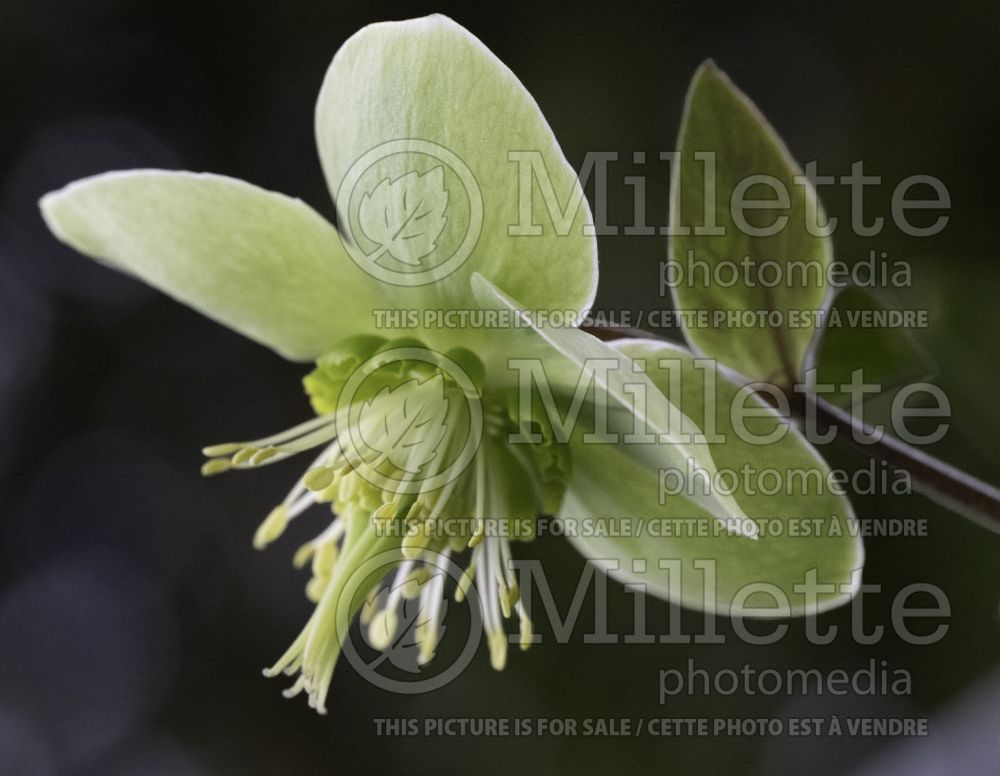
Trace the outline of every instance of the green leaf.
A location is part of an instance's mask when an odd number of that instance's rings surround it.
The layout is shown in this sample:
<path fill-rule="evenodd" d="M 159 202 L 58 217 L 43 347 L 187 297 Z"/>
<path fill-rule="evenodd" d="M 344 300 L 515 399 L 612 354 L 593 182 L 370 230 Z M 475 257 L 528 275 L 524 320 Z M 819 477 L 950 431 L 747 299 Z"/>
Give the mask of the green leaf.
<path fill-rule="evenodd" d="M 266 191 L 239 180 L 216 175 L 148 170 L 109 173 L 79 181 L 44 197 L 40 205 L 48 226 L 59 239 L 94 259 L 139 278 L 180 301 L 292 360 L 313 360 L 345 336 L 373 329 L 372 308 L 379 306 L 376 282 L 346 257 L 335 228 L 301 201 Z"/>
<path fill-rule="evenodd" d="M 543 365 L 548 388 L 563 397 L 573 396 L 580 385 L 591 386 L 589 404 L 605 406 L 623 411 L 636 426 L 644 428 L 655 437 L 654 443 L 629 445 L 618 448 L 609 443 L 600 443 L 593 446 L 624 450 L 626 456 L 642 462 L 642 466 L 672 465 L 684 468 L 689 460 L 711 474 L 717 469 L 708 446 L 697 441 L 698 426 L 667 399 L 665 393 L 637 368 L 629 355 L 577 328 L 541 327 L 526 325 L 518 330 L 522 345 L 507 348 L 506 352 L 513 357 L 538 359 Z M 733 498 L 724 494 L 695 491 L 689 496 L 704 512 L 713 516 L 732 530 L 752 537 L 756 529 Z M 523 316 L 523 308 L 480 275 L 473 276 L 473 286 L 482 307 L 495 306 Z M 636 392 L 641 392 L 644 400 L 641 406 L 636 399 Z M 577 424 L 590 428 L 591 424 Z"/>
<path fill-rule="evenodd" d="M 437 15 L 414 20 L 369 25 L 350 38 L 335 56 L 324 81 L 316 108 L 316 133 L 322 165 L 337 206 L 340 226 L 346 238 L 357 230 L 359 202 L 382 180 L 399 181 L 415 170 L 425 173 L 443 165 L 448 191 L 447 220 L 433 255 L 422 257 L 424 267 L 443 267 L 440 278 L 432 274 L 433 289 L 407 287 L 407 276 L 388 289 L 400 307 L 412 307 L 432 296 L 444 307 L 467 308 L 471 306 L 469 279 L 476 270 L 533 309 L 581 310 L 590 307 L 597 283 L 596 240 L 583 231 L 591 216 L 583 196 L 566 234 L 557 235 L 537 183 L 530 203 L 533 222 L 543 227 L 542 235 L 513 235 L 510 227 L 518 225 L 521 196 L 518 162 L 509 155 L 520 151 L 538 152 L 559 203 L 564 206 L 579 189 L 577 176 L 565 158 L 539 108 L 515 75 L 473 35 L 450 19 Z M 469 257 L 462 259 L 462 240 L 481 230 Z M 379 248 L 356 240 L 368 257 Z M 449 256 L 459 255 L 458 266 L 448 270 Z M 475 196 L 481 196 L 481 208 L 475 207 Z"/>
<path fill-rule="evenodd" d="M 930 356 L 915 337 L 912 329 L 893 325 L 884 317 L 896 311 L 885 305 L 871 293 L 860 288 L 846 287 L 837 294 L 828 312 L 820 340 L 814 346 L 813 361 L 816 367 L 817 383 L 839 386 L 851 383 L 853 372 L 862 368 L 864 383 L 882 386 L 879 395 L 870 397 L 884 403 L 891 399 L 892 390 L 912 381 L 928 378 L 937 371 Z M 843 407 L 851 404 L 851 394 L 838 390 L 832 393 L 825 393 L 823 397 Z M 883 319 L 888 325 L 881 325 Z"/>
<path fill-rule="evenodd" d="M 678 309 L 708 311 L 711 325 L 686 328 L 687 339 L 696 351 L 717 359 L 749 379 L 770 381 L 790 387 L 798 379 L 816 325 L 792 320 L 792 316 L 822 308 L 828 291 L 827 268 L 831 260 L 830 238 L 811 235 L 806 224 L 826 224 L 812 183 L 792 179 L 803 174 L 782 141 L 753 104 L 709 61 L 695 73 L 687 98 L 679 140 L 679 162 L 672 166 L 670 256 L 682 277 L 672 284 Z M 780 319 L 733 326 L 724 317 L 746 311 L 778 312 Z M 742 199 L 771 201 L 759 209 L 733 208 L 733 195 L 743 185 Z M 787 191 L 787 204 L 763 179 L 750 176 L 769 176 Z M 714 154 L 715 176 L 710 173 L 711 164 L 695 156 L 705 152 Z M 748 273 L 743 267 L 744 256 L 757 263 Z M 764 262 L 776 262 L 778 268 L 759 269 Z M 706 194 L 706 181 L 714 184 L 714 201 L 710 190 Z M 773 288 L 775 273 L 781 279 Z M 742 213 L 743 224 L 733 212 Z"/>
<path fill-rule="evenodd" d="M 594 519 L 600 530 L 566 532 L 587 558 L 618 561 L 612 576 L 646 585 L 649 592 L 683 606 L 731 614 L 733 598 L 744 586 L 760 583 L 776 586 L 788 599 L 788 614 L 804 614 L 807 600 L 793 587 L 807 582 L 807 573 L 815 568 L 817 583 L 839 586 L 816 597 L 821 610 L 849 601 L 858 583 L 851 574 L 863 564 L 863 551 L 849 501 L 816 480 L 827 476 L 829 468 L 799 433 L 756 397 L 747 399 L 746 406 L 756 408 L 761 416 L 746 419 L 746 426 L 759 440 L 785 427 L 784 437 L 763 446 L 737 434 L 729 412 L 740 388 L 711 367 L 707 373 L 715 379 L 715 400 L 706 402 L 705 373 L 687 350 L 660 341 L 623 339 L 613 346 L 645 366 L 648 377 L 696 423 L 725 437 L 725 442 L 710 442 L 711 455 L 743 511 L 757 522 L 761 532 L 755 542 L 718 531 L 712 517 L 685 498 L 673 495 L 680 480 L 636 458 L 626 446 L 588 445 L 575 438 L 572 449 L 572 476 L 559 517 L 579 527 Z M 703 585 L 703 572 L 694 562 L 715 562 L 715 598 L 708 597 Z M 763 590 L 747 599 L 750 605 L 773 605 Z M 679 577 L 670 578 L 670 570 L 661 568 L 660 561 L 679 561 Z M 749 475 L 730 478 L 729 471 L 740 473 L 744 466 L 752 467 Z M 622 517 L 631 518 L 630 530 L 622 530 Z M 636 530 L 636 517 L 644 520 L 641 533 Z M 622 417 L 620 424 L 627 429 L 631 421 Z"/>

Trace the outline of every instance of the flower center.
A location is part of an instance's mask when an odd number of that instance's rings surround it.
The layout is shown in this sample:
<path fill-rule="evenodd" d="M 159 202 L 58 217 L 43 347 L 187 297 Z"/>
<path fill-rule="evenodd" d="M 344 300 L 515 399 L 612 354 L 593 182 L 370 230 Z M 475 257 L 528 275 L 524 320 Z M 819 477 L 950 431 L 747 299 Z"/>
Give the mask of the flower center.
<path fill-rule="evenodd" d="M 359 611 L 372 645 L 383 649 L 394 642 L 399 608 L 405 598 L 419 599 L 419 663 L 431 660 L 443 629 L 445 569 L 452 556 L 469 550 L 467 566 L 453 593 L 458 601 L 468 596 L 478 602 L 494 668 L 505 665 L 508 641 L 504 620 L 518 614 L 521 648 L 529 646 L 532 628 L 511 567 L 510 541 L 533 539 L 537 514 L 553 509 L 565 485 L 568 469 L 563 448 L 544 435 L 542 444 L 512 445 L 507 441 L 518 425 L 507 395 L 490 393 L 481 361 L 468 350 L 456 349 L 440 355 L 411 339 L 388 341 L 373 336 L 348 339 L 335 351 L 321 358 L 304 383 L 318 417 L 283 433 L 250 442 L 206 447 L 205 475 L 268 464 L 309 449 L 321 448 L 317 458 L 281 503 L 264 519 L 253 539 L 259 549 L 279 538 L 290 521 L 315 504 L 329 504 L 335 517 L 326 529 L 294 554 L 295 566 L 311 565 L 312 575 L 305 592 L 317 606 L 300 637 L 266 674 L 300 673 L 289 694 L 307 691 L 311 705 L 322 712 L 347 622 Z M 358 580 L 359 570 L 381 552 L 393 559 L 393 584 L 383 586 L 384 574 Z"/>

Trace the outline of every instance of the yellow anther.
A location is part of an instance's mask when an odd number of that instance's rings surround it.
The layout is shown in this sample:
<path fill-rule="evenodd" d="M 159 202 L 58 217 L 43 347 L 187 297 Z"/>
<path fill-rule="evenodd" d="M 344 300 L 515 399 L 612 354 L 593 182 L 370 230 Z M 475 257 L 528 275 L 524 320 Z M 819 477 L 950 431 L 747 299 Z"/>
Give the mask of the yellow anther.
<path fill-rule="evenodd" d="M 250 463 L 255 466 L 260 465 L 277 455 L 279 451 L 278 448 L 271 446 L 260 450 L 252 457 Z"/>
<path fill-rule="evenodd" d="M 321 576 L 317 575 L 312 577 L 307 584 L 305 589 L 305 593 L 308 600 L 313 603 L 318 603 L 321 598 L 326 587 L 330 580 L 330 576 Z"/>
<path fill-rule="evenodd" d="M 424 568 L 413 570 L 400 585 L 403 598 L 410 600 L 418 598 L 421 592 L 423 585 L 427 582 L 428 574 Z"/>
<path fill-rule="evenodd" d="M 384 650 L 391 644 L 396 632 L 398 621 L 396 613 L 388 609 L 383 609 L 373 615 L 368 630 L 369 640 L 374 649 Z"/>
<path fill-rule="evenodd" d="M 368 595 L 362 607 L 360 614 L 360 623 L 365 626 L 369 625 L 373 616 L 378 610 L 378 601 L 377 590 L 373 590 Z"/>
<path fill-rule="evenodd" d="M 494 669 L 499 671 L 504 669 L 506 663 L 507 653 L 507 637 L 505 632 L 501 630 L 490 634 L 488 639 L 491 665 Z"/>
<path fill-rule="evenodd" d="M 520 620 L 520 650 L 528 650 L 532 643 L 533 631 L 532 621 L 524 614 L 522 614 Z"/>
<path fill-rule="evenodd" d="M 289 518 L 286 506 L 282 504 L 271 511 L 258 528 L 253 538 L 253 546 L 259 550 L 263 549 L 282 534 L 287 526 Z"/>
<path fill-rule="evenodd" d="M 207 457 L 212 458 L 223 456 L 230 456 L 245 446 L 241 443 L 225 443 L 202 448 L 202 454 Z"/>
<path fill-rule="evenodd" d="M 437 644 L 437 628 L 422 622 L 416 626 L 416 638 L 419 645 L 418 665 L 424 665 L 434 657 Z"/>
<path fill-rule="evenodd" d="M 228 470 L 232 467 L 231 461 L 226 458 L 215 458 L 204 463 L 201 468 L 201 472 L 203 476 L 210 476 L 222 473 Z"/>
<path fill-rule="evenodd" d="M 396 516 L 399 505 L 398 501 L 393 500 L 384 503 L 375 510 L 372 516 L 373 521 L 384 522 L 391 522 Z"/>
<path fill-rule="evenodd" d="M 424 509 L 422 505 L 419 501 L 414 501 L 410 506 L 406 513 L 404 520 L 408 523 L 414 523 L 421 517 L 424 512 Z"/>
<path fill-rule="evenodd" d="M 416 558 L 428 545 L 430 538 L 425 531 L 419 530 L 414 532 L 406 534 L 403 538 L 401 544 L 401 549 L 404 556 L 409 559 Z"/>
<path fill-rule="evenodd" d="M 475 531 L 469 540 L 468 545 L 469 548 L 473 548 L 482 542 L 485 536 L 485 522 L 480 518 L 477 522 L 477 526 Z"/>
<path fill-rule="evenodd" d="M 504 618 L 509 618 L 511 615 L 511 606 L 509 598 L 509 592 L 506 588 L 501 586 L 497 592 L 502 614 Z"/>
<path fill-rule="evenodd" d="M 338 547 L 335 541 L 327 541 L 319 546 L 313 558 L 312 569 L 314 574 L 322 576 L 327 576 L 331 573 L 339 553 Z"/>
<path fill-rule="evenodd" d="M 260 450 L 253 447 L 246 447 L 241 449 L 232 456 L 231 461 L 233 466 L 237 466 L 242 465 L 250 461 Z"/>
<path fill-rule="evenodd" d="M 313 492 L 322 491 L 326 489 L 333 484 L 336 475 L 334 470 L 328 467 L 317 467 L 306 472 L 303 478 L 303 482 L 306 488 Z"/>
<path fill-rule="evenodd" d="M 301 546 L 296 552 L 293 558 L 293 566 L 296 568 L 303 568 L 315 554 L 316 548 L 315 544 L 312 541 Z"/>
<path fill-rule="evenodd" d="M 456 586 L 454 597 L 457 602 L 461 603 L 465 598 L 474 580 L 475 574 L 475 564 L 470 564 L 463 573 Z"/>

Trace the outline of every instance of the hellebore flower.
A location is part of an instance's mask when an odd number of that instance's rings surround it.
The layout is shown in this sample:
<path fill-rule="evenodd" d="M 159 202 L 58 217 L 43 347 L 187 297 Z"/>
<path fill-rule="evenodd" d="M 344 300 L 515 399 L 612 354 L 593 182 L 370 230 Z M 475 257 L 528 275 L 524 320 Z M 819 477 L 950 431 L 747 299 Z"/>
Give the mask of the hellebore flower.
<path fill-rule="evenodd" d="M 359 611 L 376 645 L 392 640 L 400 598 L 416 595 L 427 614 L 419 628 L 420 662 L 431 659 L 440 636 L 445 577 L 436 560 L 472 549 L 457 595 L 476 591 L 494 668 L 504 667 L 509 639 L 503 620 L 518 615 L 522 648 L 531 643 L 531 623 L 510 565 L 512 540 L 531 538 L 537 515 L 688 517 L 726 524 L 710 538 L 657 542 L 573 539 L 590 557 L 621 559 L 623 577 L 639 573 L 638 557 L 710 557 L 719 561 L 718 601 L 704 599 L 698 586 L 670 587 L 652 562 L 650 587 L 672 601 L 722 611 L 725 597 L 748 581 L 769 580 L 790 592 L 795 571 L 818 566 L 837 582 L 850 575 L 854 557 L 825 562 L 826 546 L 759 541 L 750 508 L 781 517 L 802 511 L 699 489 L 664 506 L 656 499 L 658 468 L 694 463 L 710 474 L 715 471 L 712 446 L 697 439 L 697 425 L 668 400 L 672 376 L 637 359 L 669 355 L 681 371 L 698 375 L 687 352 L 660 342 L 604 343 L 576 328 L 537 325 L 532 311 L 562 311 L 578 317 L 593 301 L 597 279 L 596 243 L 584 228 L 590 215 L 584 199 L 565 230 L 535 228 L 550 221 L 545 203 L 522 188 L 512 153 L 530 151 L 560 197 L 579 194 L 579 184 L 533 99 L 511 72 L 477 39 L 446 17 L 367 26 L 344 44 L 329 68 L 315 108 L 320 161 L 339 213 L 336 227 L 302 202 L 218 175 L 150 170 L 117 171 L 76 182 L 42 199 L 43 214 L 53 233 L 80 252 L 130 274 L 291 360 L 317 363 L 304 382 L 317 417 L 281 434 L 206 448 L 205 474 L 267 465 L 312 449 L 316 460 L 257 530 L 253 544 L 264 548 L 312 504 L 329 503 L 335 516 L 329 526 L 295 555 L 296 566 L 312 565 L 307 594 L 317 607 L 299 637 L 267 673 L 299 674 L 289 694 L 305 691 L 313 708 L 323 711 L 346 627 Z M 569 432 L 536 407 L 545 397 L 581 421 Z M 805 442 L 792 433 L 779 445 L 786 459 L 812 455 Z M 387 556 L 398 583 L 387 597 L 377 587 L 388 569 L 365 564 Z M 814 509 L 848 523 L 850 509 L 835 500 Z M 580 430 L 607 405 L 610 428 Z M 628 444 L 628 432 L 639 427 L 654 433 L 642 443 Z M 526 364 L 540 364 L 543 379 L 525 384 Z M 758 455 L 753 449 L 727 447 L 727 459 Z M 448 324 L 456 312 L 467 325 Z"/>

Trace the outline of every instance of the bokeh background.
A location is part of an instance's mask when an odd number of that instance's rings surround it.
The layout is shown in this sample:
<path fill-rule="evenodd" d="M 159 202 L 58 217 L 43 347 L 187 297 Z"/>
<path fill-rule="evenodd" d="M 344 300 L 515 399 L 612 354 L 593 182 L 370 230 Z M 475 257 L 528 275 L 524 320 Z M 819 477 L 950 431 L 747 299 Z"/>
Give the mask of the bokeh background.
<path fill-rule="evenodd" d="M 999 539 L 917 496 L 856 499 L 860 517 L 926 517 L 930 537 L 868 540 L 865 579 L 887 591 L 866 600 L 868 622 L 888 624 L 892 594 L 914 581 L 939 584 L 952 604 L 949 635 L 934 647 L 909 647 L 891 635 L 872 648 L 841 638 L 827 648 L 807 645 L 800 627 L 774 647 L 708 646 L 546 644 L 511 659 L 505 673 L 492 673 L 484 653 L 454 682 L 434 694 L 403 698 L 370 686 L 345 664 L 335 675 L 330 716 L 318 717 L 259 675 L 298 631 L 310 611 L 285 546 L 256 554 L 248 541 L 257 522 L 298 473 L 298 463 L 204 482 L 198 474 L 202 444 L 287 427 L 307 413 L 298 367 L 60 246 L 46 231 L 36 210 L 38 196 L 83 175 L 119 168 L 154 167 L 215 171 L 300 197 L 325 214 L 333 213 L 311 138 L 313 102 L 326 67 L 344 39 L 368 22 L 443 11 L 469 27 L 517 73 L 539 102 L 574 165 L 589 151 L 619 151 L 624 162 L 612 168 L 610 222 L 631 222 L 631 152 L 646 151 L 650 223 L 665 223 L 668 175 L 654 158 L 674 145 L 686 83 L 701 59 L 711 56 L 758 102 L 800 160 L 818 159 L 821 173 L 846 174 L 857 158 L 887 182 L 869 195 L 871 214 L 887 215 L 892 185 L 909 174 L 941 177 L 952 194 L 951 223 L 938 237 L 916 240 L 891 229 L 872 242 L 838 232 L 837 253 L 849 261 L 875 249 L 914 263 L 914 284 L 894 301 L 905 307 L 931 310 L 931 327 L 919 335 L 954 406 L 953 428 L 935 453 L 995 483 L 1000 447 L 996 216 L 1000 5 L 985 3 L 852 3 L 462 4 L 149 0 L 0 0 L 0 773 L 21 776 L 397 773 L 626 772 L 781 774 L 1000 773 Z M 373 719 L 384 717 L 759 717 L 831 715 L 929 716 L 931 733 L 926 739 L 792 738 L 377 738 Z M 658 705 L 657 670 L 684 666 L 693 655 L 702 667 L 860 668 L 872 657 L 913 673 L 911 697 L 679 697 Z M 602 308 L 659 309 L 658 266 L 666 251 L 661 237 L 602 237 Z M 525 550 L 542 561 L 562 607 L 568 606 L 583 563 L 566 542 L 550 537 Z M 611 584 L 611 628 L 627 631 L 633 599 Z M 823 192 L 830 213 L 849 217 L 847 191 Z M 851 625 L 849 608 L 823 616 L 824 624 Z M 666 623 L 668 606 L 650 602 L 649 623 Z M 859 466 L 852 454 L 826 451 L 838 466 Z M 699 615 L 684 613 L 685 633 L 699 632 Z M 303 538 L 320 527 L 320 516 L 301 525 Z M 578 635 L 594 617 L 587 599 Z"/>

